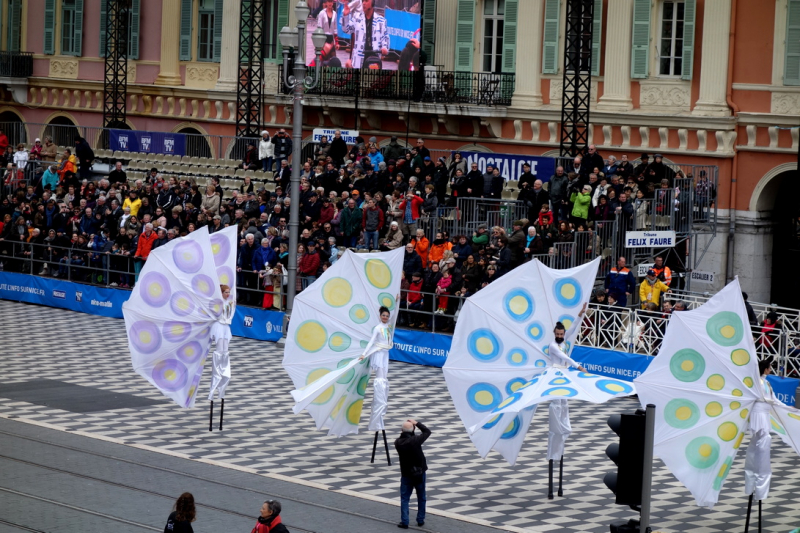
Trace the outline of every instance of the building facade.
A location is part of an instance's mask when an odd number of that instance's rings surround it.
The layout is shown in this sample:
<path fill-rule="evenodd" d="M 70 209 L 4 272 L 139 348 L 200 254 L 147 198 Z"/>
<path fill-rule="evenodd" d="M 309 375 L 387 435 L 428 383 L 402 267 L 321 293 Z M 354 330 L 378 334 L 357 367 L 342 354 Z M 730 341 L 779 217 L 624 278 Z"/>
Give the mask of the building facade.
<path fill-rule="evenodd" d="M 660 152 L 670 161 L 719 167 L 719 230 L 696 268 L 716 272 L 722 284 L 726 271 L 737 274 L 754 300 L 789 304 L 782 278 L 797 254 L 795 201 L 797 157 L 800 114 L 800 0 L 596 0 L 592 49 L 591 139 L 603 156 Z M 471 99 L 453 101 L 350 97 L 323 93 L 307 96 L 304 117 L 308 137 L 314 127 L 358 128 L 364 137 L 423 136 L 431 149 L 456 149 L 544 155 L 557 154 L 559 141 L 566 0 L 421 0 L 423 49 L 428 53 L 429 71 L 514 76 L 507 101 Z M 127 123 L 133 129 L 232 136 L 234 132 L 241 0 L 130 0 Z M 43 135 L 47 124 L 102 127 L 105 13 L 104 0 L 2 0 L 0 12 L 0 51 L 33 53 L 33 68 L 30 77 L 3 78 L 0 123 L 22 121 L 28 140 Z M 264 126 L 270 130 L 291 124 L 291 102 L 279 89 L 281 50 L 276 34 L 283 25 L 294 25 L 293 0 L 267 0 Z M 227 145 L 210 143 L 211 157 L 223 157 Z"/>

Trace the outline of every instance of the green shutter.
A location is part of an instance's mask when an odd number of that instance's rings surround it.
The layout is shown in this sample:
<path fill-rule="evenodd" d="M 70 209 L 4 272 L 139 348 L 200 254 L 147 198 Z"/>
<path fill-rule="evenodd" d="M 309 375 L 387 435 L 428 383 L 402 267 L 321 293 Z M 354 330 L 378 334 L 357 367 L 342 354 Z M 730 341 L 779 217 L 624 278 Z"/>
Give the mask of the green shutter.
<path fill-rule="evenodd" d="M 684 80 L 691 80 L 693 69 L 693 56 L 695 37 L 696 15 L 696 0 L 685 0 L 684 16 L 683 35 L 682 66 L 681 78 Z"/>
<path fill-rule="evenodd" d="M 273 40 L 278 42 L 277 53 L 277 59 L 280 63 L 282 60 L 282 51 L 283 49 L 280 43 L 279 35 L 282 28 L 289 25 L 289 0 L 278 0 L 277 25 L 277 29 L 278 35 L 273 36 Z"/>
<path fill-rule="evenodd" d="M 471 72 L 473 63 L 473 45 L 475 10 L 475 0 L 458 0 L 457 13 L 456 35 L 455 58 L 455 70 L 461 72 Z"/>
<path fill-rule="evenodd" d="M 193 0 L 181 0 L 180 31 L 179 59 L 182 61 L 192 61 L 192 44 L 191 40 L 192 30 L 193 6 Z M 164 0 L 167 1 L 178 1 L 176 0 Z"/>
<path fill-rule="evenodd" d="M 648 77 L 649 71 L 650 26 L 650 13 L 651 7 L 650 0 L 634 0 L 631 58 L 631 78 L 638 79 L 643 79 Z"/>
<path fill-rule="evenodd" d="M 8 17 L 9 21 L 9 25 L 7 35 L 7 50 L 13 52 L 20 52 L 21 18 L 21 0 L 10 0 Z"/>
<path fill-rule="evenodd" d="M 44 21 L 43 44 L 44 54 L 55 54 L 55 49 L 54 39 L 55 31 L 55 0 L 45 0 L 44 15 Z"/>
<path fill-rule="evenodd" d="M 600 72 L 601 56 L 602 19 L 603 9 L 603 0 L 594 0 L 593 14 L 592 45 L 592 76 L 599 76 Z"/>
<path fill-rule="evenodd" d="M 128 51 L 127 58 L 135 60 L 139 58 L 140 40 L 140 10 L 141 0 L 132 0 L 129 15 L 129 20 Z"/>
<path fill-rule="evenodd" d="M 213 43 L 213 61 L 220 62 L 221 58 L 221 47 L 223 23 L 223 0 L 215 0 L 214 5 L 214 20 Z"/>
<path fill-rule="evenodd" d="M 435 46 L 435 22 L 436 0 L 423 0 L 423 7 L 421 31 L 421 47 L 427 56 L 428 64 L 433 64 L 434 60 Z"/>
<path fill-rule="evenodd" d="M 73 37 L 74 41 L 74 51 L 72 55 L 80 57 L 82 53 L 83 19 L 83 14 L 84 0 L 75 0 L 75 24 Z"/>
<path fill-rule="evenodd" d="M 789 85 L 793 86 L 800 85 L 800 0 L 788 0 L 787 25 L 785 47 L 784 85 Z"/>
<path fill-rule="evenodd" d="M 505 7 L 502 58 L 502 73 L 516 73 L 516 68 L 517 34 L 518 8 L 519 0 L 506 0 Z"/>
<path fill-rule="evenodd" d="M 560 0 L 545 0 L 545 7 L 543 41 L 542 74 L 557 74 L 558 70 L 558 52 L 560 8 Z"/>
<path fill-rule="evenodd" d="M 100 32 L 99 57 L 104 58 L 106 55 L 106 49 L 107 27 L 107 2 L 110 0 L 100 0 Z"/>

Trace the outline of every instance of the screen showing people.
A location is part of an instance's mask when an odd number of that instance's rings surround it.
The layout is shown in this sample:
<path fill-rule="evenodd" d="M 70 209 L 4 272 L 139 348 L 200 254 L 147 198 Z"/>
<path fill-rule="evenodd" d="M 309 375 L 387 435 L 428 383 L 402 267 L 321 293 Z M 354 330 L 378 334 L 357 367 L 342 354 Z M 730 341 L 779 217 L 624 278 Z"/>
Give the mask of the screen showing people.
<path fill-rule="evenodd" d="M 327 38 L 322 51 L 322 66 L 354 69 L 419 70 L 420 42 L 420 0 L 307 0 L 311 10 L 307 23 L 307 50 L 314 50 L 310 35 L 318 28 L 322 28 Z M 315 66 L 316 62 L 313 53 L 309 52 L 307 56 L 308 66 Z"/>

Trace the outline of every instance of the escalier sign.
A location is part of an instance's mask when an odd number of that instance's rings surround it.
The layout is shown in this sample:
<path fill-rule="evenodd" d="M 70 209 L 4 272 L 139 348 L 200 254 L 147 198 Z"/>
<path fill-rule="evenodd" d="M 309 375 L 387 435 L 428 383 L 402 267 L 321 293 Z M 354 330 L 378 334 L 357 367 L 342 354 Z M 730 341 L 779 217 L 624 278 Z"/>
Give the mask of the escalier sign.
<path fill-rule="evenodd" d="M 689 273 L 691 282 L 699 283 L 704 284 L 714 284 L 715 278 L 715 273 L 711 272 L 693 271 Z"/>
<path fill-rule="evenodd" d="M 676 242 L 676 233 L 673 231 L 627 231 L 625 239 L 625 248 L 663 248 L 674 247 Z"/>

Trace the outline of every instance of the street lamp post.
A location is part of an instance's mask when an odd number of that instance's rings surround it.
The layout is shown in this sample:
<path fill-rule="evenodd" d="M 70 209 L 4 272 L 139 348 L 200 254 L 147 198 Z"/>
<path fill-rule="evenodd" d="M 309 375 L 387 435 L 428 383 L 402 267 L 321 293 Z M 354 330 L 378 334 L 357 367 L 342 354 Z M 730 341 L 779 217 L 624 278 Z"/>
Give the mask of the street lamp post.
<path fill-rule="evenodd" d="M 293 92 L 293 125 L 292 136 L 293 144 L 290 189 L 289 253 L 288 260 L 288 279 L 286 311 L 286 320 L 290 319 L 296 290 L 298 236 L 299 230 L 299 201 L 303 116 L 302 111 L 304 91 L 315 88 L 319 81 L 321 69 L 321 52 L 327 37 L 321 28 L 316 28 L 311 37 L 315 49 L 316 65 L 313 76 L 307 75 L 307 68 L 305 64 L 306 32 L 306 22 L 310 9 L 305 0 L 299 0 L 295 7 L 295 14 L 298 22 L 296 28 L 283 27 L 280 33 L 280 41 L 283 48 L 283 84 Z M 294 55 L 293 76 L 288 73 L 290 49 Z"/>

